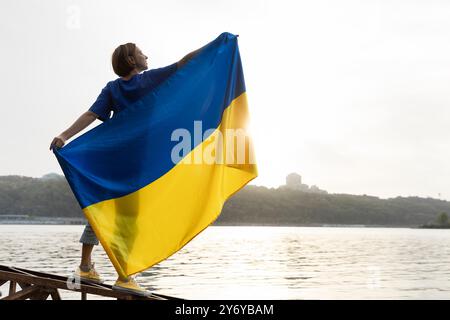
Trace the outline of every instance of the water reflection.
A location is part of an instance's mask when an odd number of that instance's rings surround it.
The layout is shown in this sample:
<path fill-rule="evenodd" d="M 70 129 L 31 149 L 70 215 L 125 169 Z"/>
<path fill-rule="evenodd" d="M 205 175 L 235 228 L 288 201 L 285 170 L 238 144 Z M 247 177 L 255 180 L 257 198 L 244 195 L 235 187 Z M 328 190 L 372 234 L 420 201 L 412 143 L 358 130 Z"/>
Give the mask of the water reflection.
<path fill-rule="evenodd" d="M 150 290 L 164 294 L 193 299 L 450 299 L 450 230 L 339 228 L 260 227 L 209 227 L 181 250 L 166 260 L 141 273 L 137 280 Z M 0 264 L 14 266 L 65 275 L 70 273 L 78 264 L 81 246 L 78 240 L 84 226 L 22 226 L 0 225 Z M 109 283 L 114 283 L 117 273 L 99 245 L 94 251 L 93 256 L 97 269 Z M 62 290 L 63 298 L 79 299 L 79 295 Z M 6 291 L 6 285 L 1 290 Z"/>

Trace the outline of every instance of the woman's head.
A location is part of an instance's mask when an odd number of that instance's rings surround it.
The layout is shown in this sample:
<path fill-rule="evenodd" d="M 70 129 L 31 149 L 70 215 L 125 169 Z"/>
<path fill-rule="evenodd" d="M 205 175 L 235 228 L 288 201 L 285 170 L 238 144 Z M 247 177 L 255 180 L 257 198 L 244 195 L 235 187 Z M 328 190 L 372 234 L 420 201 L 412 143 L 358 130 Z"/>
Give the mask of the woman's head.
<path fill-rule="evenodd" d="M 127 43 L 117 47 L 114 51 L 112 57 L 112 64 L 114 72 L 119 76 L 124 77 L 130 74 L 135 69 L 139 72 L 148 69 L 147 61 L 148 57 L 142 53 L 142 51 L 133 43 Z"/>

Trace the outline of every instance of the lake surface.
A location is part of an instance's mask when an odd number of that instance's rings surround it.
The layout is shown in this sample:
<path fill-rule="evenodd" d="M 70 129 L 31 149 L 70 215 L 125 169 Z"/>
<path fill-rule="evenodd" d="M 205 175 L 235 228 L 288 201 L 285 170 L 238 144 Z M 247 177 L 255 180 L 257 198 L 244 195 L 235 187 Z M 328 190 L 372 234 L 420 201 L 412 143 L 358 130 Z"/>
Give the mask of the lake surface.
<path fill-rule="evenodd" d="M 450 299 L 450 230 L 442 230 L 387 228 L 344 228 L 326 227 L 322 228 L 294 227 L 245 227 L 211 226 L 171 257 L 140 274 L 136 280 L 150 290 L 163 294 L 190 299 Z M 0 264 L 69 276 L 79 263 L 81 246 L 78 240 L 85 226 L 58 225 L 0 225 Z M 116 280 L 115 270 L 100 245 L 94 249 L 93 257 L 97 269 L 109 284 Z M 80 294 L 61 290 L 62 299 L 79 299 Z M 8 289 L 5 284 L 0 288 L 4 295 Z M 99 297 L 87 295 L 90 300 Z"/>

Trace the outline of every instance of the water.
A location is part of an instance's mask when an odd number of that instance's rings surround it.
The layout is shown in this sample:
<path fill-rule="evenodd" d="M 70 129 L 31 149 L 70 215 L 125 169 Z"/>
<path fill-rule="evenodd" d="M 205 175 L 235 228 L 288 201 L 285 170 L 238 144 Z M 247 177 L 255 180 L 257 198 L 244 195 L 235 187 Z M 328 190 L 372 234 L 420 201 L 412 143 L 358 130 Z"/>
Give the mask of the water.
<path fill-rule="evenodd" d="M 137 276 L 137 281 L 150 290 L 163 294 L 190 299 L 450 299 L 450 230 L 403 229 L 381 228 L 314 228 L 292 227 L 215 227 L 208 228 L 174 255 Z M 18 225 L 0 225 L 0 264 L 13 266 L 64 275 L 68 275 L 79 264 L 80 248 L 78 241 L 84 226 Z M 116 276 L 112 265 L 99 245 L 92 255 L 98 270 L 108 283 L 115 282 Z M 79 299 L 79 294 L 61 290 L 62 299 Z M 7 288 L 5 284 L 1 289 L 5 295 Z M 99 297 L 87 296 L 92 299 Z"/>

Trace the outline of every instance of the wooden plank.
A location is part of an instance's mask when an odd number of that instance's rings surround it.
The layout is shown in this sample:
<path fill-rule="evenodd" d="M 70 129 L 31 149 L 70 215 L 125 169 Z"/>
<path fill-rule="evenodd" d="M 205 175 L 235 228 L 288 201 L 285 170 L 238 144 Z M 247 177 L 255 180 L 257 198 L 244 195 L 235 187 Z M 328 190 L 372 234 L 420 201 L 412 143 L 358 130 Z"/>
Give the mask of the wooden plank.
<path fill-rule="evenodd" d="M 59 293 L 57 289 L 53 289 L 50 294 L 53 300 L 61 300 L 60 294 Z"/>
<path fill-rule="evenodd" d="M 50 294 L 50 290 L 46 288 L 41 287 L 40 290 L 36 291 L 31 297 L 30 295 L 30 300 L 46 300 Z"/>
<path fill-rule="evenodd" d="M 119 298 L 130 297 L 133 299 L 158 300 L 166 300 L 159 297 L 142 297 L 117 291 L 111 289 L 107 289 L 103 287 L 89 284 L 80 284 L 79 287 L 74 287 L 73 289 L 69 289 L 67 285 L 67 281 L 56 280 L 48 278 L 45 278 L 34 276 L 25 275 L 12 272 L 0 271 L 0 279 L 6 279 L 23 283 L 28 283 L 32 284 L 51 288 L 55 288 L 72 291 L 82 292 L 109 297 L 115 298 Z"/>
<path fill-rule="evenodd" d="M 90 293 L 97 294 L 101 294 L 112 295 L 108 290 L 100 288 L 94 287 L 89 286 L 91 285 L 80 284 L 79 288 L 69 289 L 67 286 L 67 281 L 56 280 L 52 279 L 33 276 L 24 275 L 10 272 L 6 272 L 2 271 L 4 272 L 0 272 L 0 278 L 4 278 L 23 283 L 29 283 L 44 286 L 74 291 L 86 291 Z"/>
<path fill-rule="evenodd" d="M 127 297 L 125 297 L 123 298 L 117 298 L 117 300 L 133 300 Z"/>
<path fill-rule="evenodd" d="M 67 284 L 67 277 L 18 268 L 4 266 L 0 265 L 0 282 L 2 281 L 6 282 L 12 280 L 18 283 L 23 289 L 33 284 L 42 286 L 46 288 L 53 299 L 57 299 L 59 295 L 58 289 L 80 292 L 109 297 L 131 300 L 135 299 L 154 300 L 167 300 L 171 299 L 180 300 L 184 300 L 179 298 L 162 295 L 163 294 L 152 293 L 151 297 L 143 297 L 114 290 L 112 290 L 112 286 L 107 284 L 95 284 L 85 281 L 81 281 L 79 288 L 68 289 Z"/>
<path fill-rule="evenodd" d="M 87 300 L 87 293 L 86 292 L 82 292 L 81 295 L 81 300 Z"/>
<path fill-rule="evenodd" d="M 31 286 L 31 284 L 20 282 L 18 282 L 19 286 L 23 289 L 27 288 L 27 287 Z"/>
<path fill-rule="evenodd" d="M 16 291 L 17 283 L 14 281 L 10 281 L 9 291 L 9 295 L 14 294 Z"/>
<path fill-rule="evenodd" d="M 34 294 L 35 292 L 40 290 L 40 287 L 38 286 L 31 286 L 27 288 L 15 293 L 11 295 L 5 296 L 7 297 L 0 299 L 3 300 L 25 300 Z"/>
<path fill-rule="evenodd" d="M 186 299 L 170 296 L 169 296 L 157 293 L 153 293 L 153 296 L 159 297 L 161 301 L 162 300 L 184 300 Z"/>

